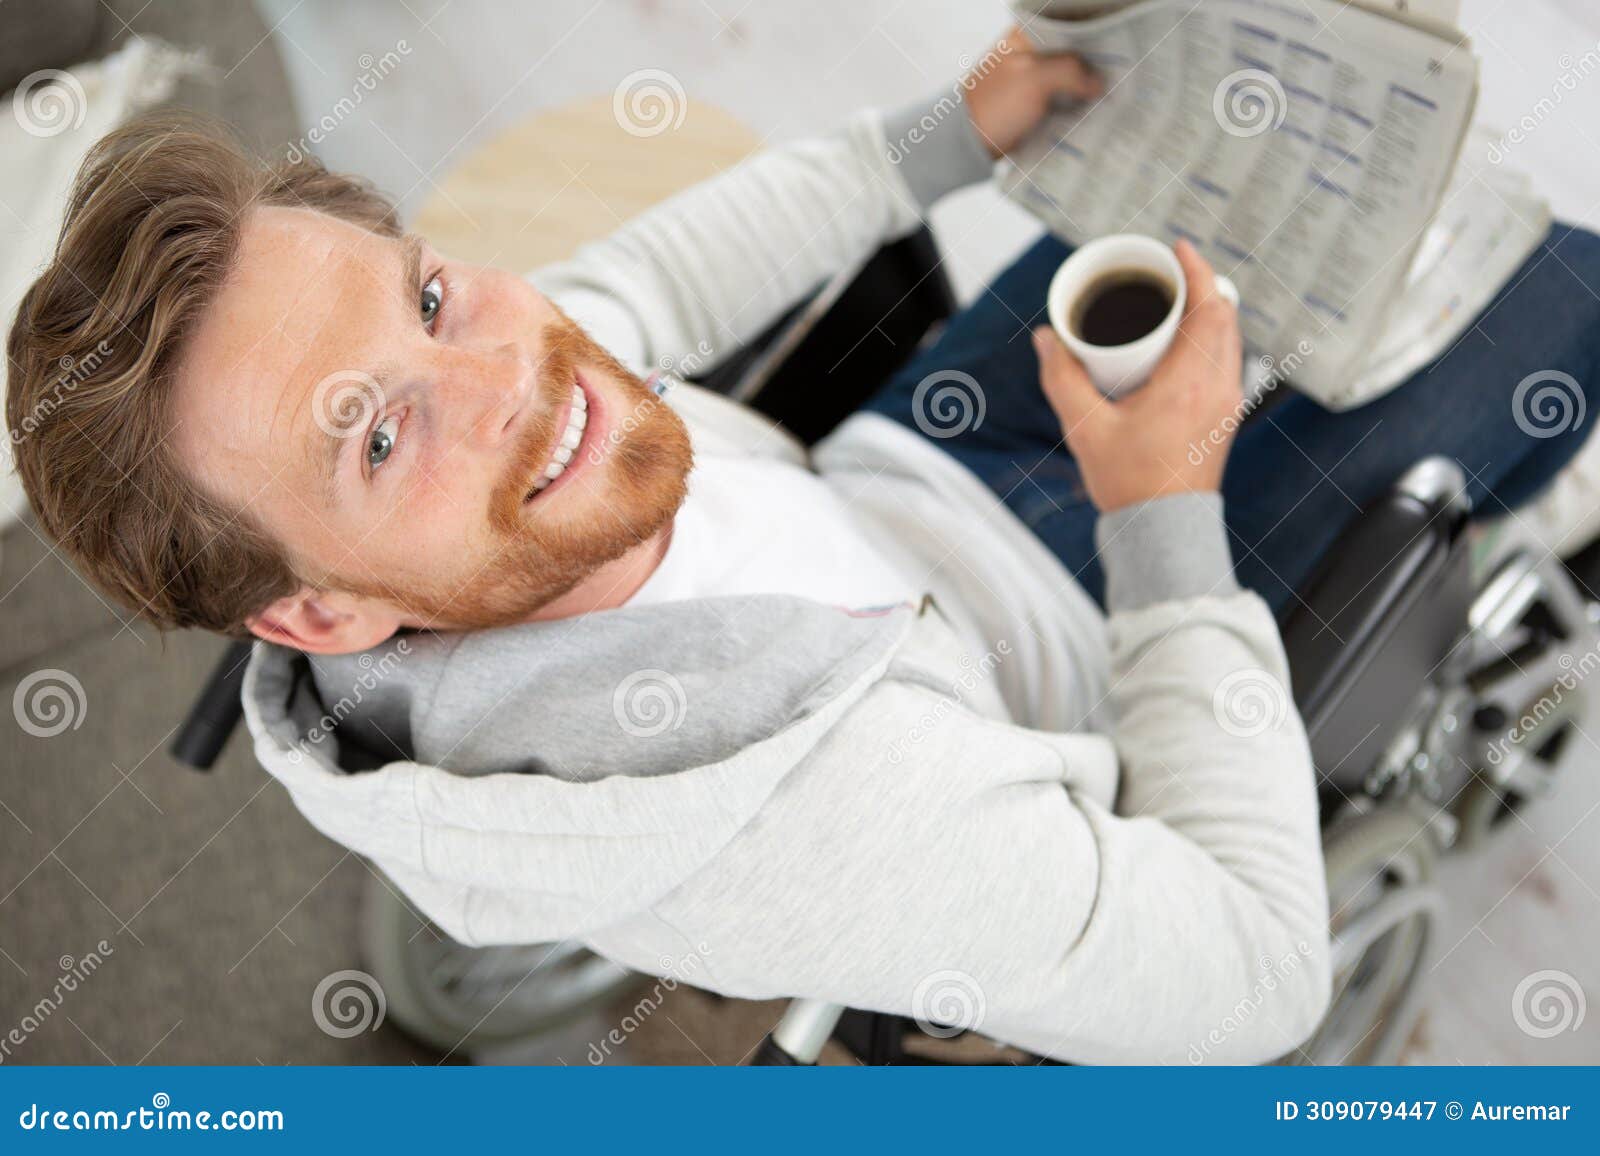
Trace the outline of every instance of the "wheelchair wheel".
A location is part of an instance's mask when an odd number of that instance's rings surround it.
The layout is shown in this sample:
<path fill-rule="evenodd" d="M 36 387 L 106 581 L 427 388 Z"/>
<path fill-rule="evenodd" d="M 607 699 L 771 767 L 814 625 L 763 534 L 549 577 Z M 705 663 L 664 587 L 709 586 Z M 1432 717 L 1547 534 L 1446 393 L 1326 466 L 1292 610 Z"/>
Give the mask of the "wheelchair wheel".
<path fill-rule="evenodd" d="M 1530 802 L 1530 797 L 1508 786 L 1497 785 L 1488 774 L 1479 770 L 1462 790 L 1455 809 L 1459 825 L 1456 847 L 1463 852 L 1480 849 Z M 1541 726 L 1528 762 L 1539 769 L 1526 777 L 1529 782 L 1555 784 L 1565 765 L 1562 760 L 1576 731 L 1576 703 L 1572 707 L 1552 717 Z"/>
<path fill-rule="evenodd" d="M 574 943 L 472 948 L 456 943 L 410 907 L 387 880 L 372 876 L 363 902 L 362 941 L 363 959 L 385 996 L 389 1016 L 414 1037 L 447 1051 L 469 1052 L 478 1047 L 526 1041 L 558 1028 L 642 982 L 641 977 Z"/>
<path fill-rule="evenodd" d="M 1288 1063 L 1325 1065 L 1392 1064 L 1414 1026 L 1420 1007 L 1421 979 L 1429 959 L 1442 900 L 1432 883 L 1438 845 L 1425 820 L 1403 805 L 1391 805 L 1335 823 L 1325 843 L 1333 944 L 1333 990 L 1329 1010 L 1317 1032 L 1295 1055 L 1284 1058 Z"/>

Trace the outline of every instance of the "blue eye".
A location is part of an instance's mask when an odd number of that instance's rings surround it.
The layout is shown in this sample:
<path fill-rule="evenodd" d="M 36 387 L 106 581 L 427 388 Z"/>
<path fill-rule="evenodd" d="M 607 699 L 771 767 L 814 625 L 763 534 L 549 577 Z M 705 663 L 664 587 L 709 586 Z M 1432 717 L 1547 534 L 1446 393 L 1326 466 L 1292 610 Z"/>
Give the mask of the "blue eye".
<path fill-rule="evenodd" d="M 367 449 L 367 461 L 369 469 L 374 471 L 385 462 L 392 452 L 398 431 L 398 418 L 391 416 L 386 418 L 371 432 Z"/>
<path fill-rule="evenodd" d="M 442 306 L 443 286 L 441 278 L 435 276 L 428 281 L 421 290 L 420 311 L 421 319 L 425 325 L 431 325 Z"/>

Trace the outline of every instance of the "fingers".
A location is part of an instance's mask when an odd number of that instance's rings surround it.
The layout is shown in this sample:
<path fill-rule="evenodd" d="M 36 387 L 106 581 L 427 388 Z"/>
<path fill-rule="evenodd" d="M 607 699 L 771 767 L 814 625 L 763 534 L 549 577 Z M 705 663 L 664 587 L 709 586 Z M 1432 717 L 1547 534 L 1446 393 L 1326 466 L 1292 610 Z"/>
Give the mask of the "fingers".
<path fill-rule="evenodd" d="M 1210 265 L 1187 238 L 1180 240 L 1173 249 L 1183 270 L 1187 292 L 1186 317 L 1198 310 L 1215 302 L 1228 303 L 1217 292 L 1215 275 Z"/>
<path fill-rule="evenodd" d="M 1078 100 L 1097 99 L 1104 92 L 1104 84 L 1098 73 L 1079 57 L 1070 53 L 1039 54 L 1038 66 L 1049 90 L 1054 94 L 1066 96 Z"/>
<path fill-rule="evenodd" d="M 1042 326 L 1033 331 L 1033 343 L 1040 362 L 1040 382 L 1047 399 L 1068 433 L 1113 404 L 1096 388 L 1079 362 L 1050 327 Z"/>
<path fill-rule="evenodd" d="M 1048 94 L 1065 96 L 1079 100 L 1095 99 L 1104 93 L 1104 82 L 1098 73 L 1080 57 L 1071 52 L 1046 52 L 1041 50 L 1021 25 L 1012 26 L 996 45 L 996 51 L 1004 55 L 1019 53 L 1032 58 L 1032 63 Z"/>
<path fill-rule="evenodd" d="M 1175 253 L 1183 269 L 1187 288 L 1187 298 L 1184 317 L 1180 325 L 1180 333 L 1213 358 L 1224 359 L 1235 355 L 1240 340 L 1237 313 L 1232 301 L 1218 290 L 1216 275 L 1209 264 L 1188 240 L 1184 238 L 1175 247 Z M 1186 344 L 1180 336 L 1179 345 Z"/>

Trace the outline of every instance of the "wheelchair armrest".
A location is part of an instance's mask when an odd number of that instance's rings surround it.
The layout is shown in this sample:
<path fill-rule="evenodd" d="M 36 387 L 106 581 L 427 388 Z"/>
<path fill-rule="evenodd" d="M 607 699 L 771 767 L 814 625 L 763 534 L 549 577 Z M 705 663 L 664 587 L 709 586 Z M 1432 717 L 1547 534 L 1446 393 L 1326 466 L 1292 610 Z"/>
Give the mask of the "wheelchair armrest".
<path fill-rule="evenodd" d="M 1340 791 L 1360 787 L 1378 757 L 1403 726 L 1420 689 L 1459 639 L 1471 597 L 1464 529 L 1469 511 L 1462 496 L 1465 480 L 1458 466 L 1444 458 L 1431 458 L 1410 470 L 1390 492 L 1367 507 L 1343 532 L 1280 625 L 1298 705 L 1304 719 L 1318 772 Z"/>
<path fill-rule="evenodd" d="M 814 444 L 859 407 L 909 358 L 931 327 L 952 315 L 956 302 L 931 231 L 926 226 L 882 247 L 857 267 L 844 271 L 697 382 L 745 403 L 781 425 L 808 446 Z"/>

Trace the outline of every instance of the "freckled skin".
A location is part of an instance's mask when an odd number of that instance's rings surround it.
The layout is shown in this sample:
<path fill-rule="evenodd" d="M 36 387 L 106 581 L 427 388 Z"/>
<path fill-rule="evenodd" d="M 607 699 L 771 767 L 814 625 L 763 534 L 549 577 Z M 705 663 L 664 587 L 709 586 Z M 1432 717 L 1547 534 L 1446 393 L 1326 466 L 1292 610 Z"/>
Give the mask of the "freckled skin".
<path fill-rule="evenodd" d="M 582 612 L 623 603 L 658 561 L 689 465 L 687 439 L 675 415 L 661 406 L 629 436 L 650 454 L 613 454 L 570 466 L 574 476 L 527 506 L 492 517 L 496 494 L 525 495 L 564 427 L 575 373 L 593 396 L 592 422 L 634 413 L 647 390 L 520 276 L 443 259 L 424 244 L 417 285 L 405 273 L 403 244 L 314 211 L 262 206 L 245 218 L 236 266 L 192 333 L 178 372 L 172 407 L 175 453 L 209 492 L 250 515 L 287 548 L 306 588 L 266 610 L 252 627 L 259 635 L 312 651 L 345 652 L 373 645 L 405 626 L 464 627 Z M 353 417 L 330 481 L 324 474 L 324 428 Z M 421 311 L 422 287 L 436 274 L 442 279 L 441 303 L 431 331 Z M 389 456 L 368 471 L 372 429 L 379 424 L 395 438 Z M 572 356 L 556 358 L 563 332 Z"/>

